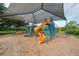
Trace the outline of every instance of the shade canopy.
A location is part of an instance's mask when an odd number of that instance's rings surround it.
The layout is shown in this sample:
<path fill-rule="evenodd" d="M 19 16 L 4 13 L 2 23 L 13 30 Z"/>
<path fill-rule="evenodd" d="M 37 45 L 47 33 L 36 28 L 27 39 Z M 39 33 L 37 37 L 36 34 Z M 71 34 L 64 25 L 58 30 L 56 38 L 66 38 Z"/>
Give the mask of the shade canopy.
<path fill-rule="evenodd" d="M 61 3 L 11 3 L 6 12 L 1 16 L 0 17 L 6 17 L 15 19 L 19 20 L 17 19 L 21 20 L 25 20 L 25 22 L 33 22 L 37 23 L 41 22 L 46 18 L 49 16 L 53 17 L 54 20 L 65 20 L 63 9 L 63 4 Z"/>

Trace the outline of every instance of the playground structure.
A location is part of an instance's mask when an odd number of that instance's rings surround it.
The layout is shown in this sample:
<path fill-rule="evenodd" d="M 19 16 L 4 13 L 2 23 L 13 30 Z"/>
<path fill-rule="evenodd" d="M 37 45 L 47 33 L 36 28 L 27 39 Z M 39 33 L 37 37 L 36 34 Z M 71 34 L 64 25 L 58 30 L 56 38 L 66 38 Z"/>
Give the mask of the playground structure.
<path fill-rule="evenodd" d="M 32 37 L 34 33 L 33 30 L 34 28 L 38 26 L 35 24 L 38 24 L 44 21 L 45 18 L 48 18 L 49 15 L 50 17 L 51 22 L 50 25 L 45 25 L 45 27 L 41 29 L 43 30 L 41 30 L 46 36 L 46 38 L 50 37 L 48 36 L 54 37 L 51 35 L 55 35 L 56 34 L 52 33 L 53 32 L 51 31 L 55 29 L 54 28 L 54 24 L 51 19 L 55 20 L 53 21 L 58 20 L 66 20 L 66 18 L 64 16 L 63 7 L 63 3 L 35 3 L 37 4 L 33 3 L 23 3 L 25 4 L 19 3 L 20 4 L 15 3 L 11 3 L 7 10 L 5 12 L 2 16 L 0 16 L 2 18 L 10 18 L 18 20 L 22 20 L 26 22 L 24 23 L 28 23 L 24 26 L 26 26 L 26 32 L 25 36 L 31 37 L 31 35 Z M 48 39 L 46 39 L 46 43 L 48 40 Z M 49 26 L 50 28 L 51 30 L 49 30 Z M 34 24 L 31 23 L 32 21 L 33 23 Z M 53 31 L 54 33 L 56 31 Z M 17 33 L 18 35 L 18 32 Z"/>
<path fill-rule="evenodd" d="M 34 25 L 31 23 L 27 23 L 26 27 L 26 31 L 25 36 L 27 37 L 31 37 L 33 34 L 33 30 L 35 26 L 36 25 Z"/>
<path fill-rule="evenodd" d="M 38 38 L 38 43 L 43 43 L 44 42 L 48 43 L 48 39 L 52 39 L 55 35 L 55 28 L 54 24 L 53 19 L 52 17 L 49 17 L 46 19 L 37 26 L 31 23 L 29 24 L 27 24 L 26 29 L 26 35 L 24 36 L 30 37 L 34 35 L 36 38 L 37 40 Z"/>
<path fill-rule="evenodd" d="M 48 4 L 47 3 L 37 4 L 15 4 L 11 3 L 10 7 L 8 8 L 8 12 L 10 12 L 4 15 L 0 17 L 2 17 L 2 18 L 6 17 L 9 18 L 13 18 L 17 20 L 24 20 L 26 24 L 25 24 L 24 28 L 24 32 L 22 32 L 21 33 L 19 29 L 18 31 L 14 26 L 10 27 L 12 28 L 12 31 L 16 32 L 12 34 L 6 35 L 1 35 L 0 38 L 0 55 L 12 55 L 10 56 L 14 55 L 17 56 L 15 55 L 22 56 L 20 55 L 24 56 L 23 55 L 27 56 L 25 55 L 34 56 L 34 55 L 41 56 L 55 56 L 55 55 L 57 56 L 64 55 L 66 56 L 71 55 L 69 56 L 73 55 L 77 55 L 75 56 L 79 55 L 79 38 L 78 40 L 75 36 L 71 36 L 64 33 L 63 32 L 61 27 L 58 28 L 57 26 L 57 28 L 54 26 L 58 24 L 55 23 L 54 25 L 54 22 L 52 21 L 59 20 L 63 20 L 64 17 L 63 8 L 64 7 L 63 4 L 57 4 L 59 3 L 55 4 L 57 3 L 53 4 L 55 3 L 50 4 L 52 3 Z M 37 46 L 37 43 L 47 43 L 47 45 L 43 44 L 38 44 Z M 56 32 L 55 29 L 56 30 L 58 30 L 57 34 Z M 25 36 L 24 35 L 23 33 L 24 33 L 25 32 Z M 25 29 L 26 27 L 26 33 L 25 30 Z M 41 8 L 39 7 L 40 5 L 41 7 Z M 15 34 L 16 33 L 17 35 L 16 36 Z M 18 35 L 18 34 L 22 34 L 20 35 Z M 68 7 L 69 12 L 71 9 L 69 11 L 69 9 Z M 75 12 L 74 9 L 73 11 Z M 31 22 L 34 21 L 33 23 Z M 74 5 L 76 5 L 75 3 Z M 60 24 L 59 22 L 58 26 L 59 24 Z M 55 40 L 54 38 L 55 36 Z M 72 12 L 71 13 L 72 15 Z M 37 25 L 38 24 L 40 25 Z M 14 29 L 15 28 L 15 31 Z"/>
<path fill-rule="evenodd" d="M 45 42 L 48 42 L 48 39 L 52 39 L 55 35 L 55 29 L 53 20 L 66 20 L 66 18 L 64 16 L 63 7 L 63 3 L 54 3 L 56 4 L 52 3 L 36 3 L 38 4 L 30 3 L 23 4 L 21 3 L 22 4 L 12 3 L 10 5 L 4 14 L 5 15 L 0 16 L 2 18 L 10 18 L 18 20 L 24 20 L 25 22 L 26 24 L 27 22 L 26 27 L 26 31 L 25 36 L 28 37 L 32 37 L 34 35 L 36 38 L 37 40 L 38 36 L 34 31 L 35 26 L 36 27 L 40 27 L 35 24 L 43 23 L 41 22 L 45 21 L 43 20 L 49 17 L 47 16 L 51 16 L 49 18 L 50 20 L 50 24 L 46 24 L 42 25 L 45 27 L 43 28 L 42 26 L 41 31 L 41 32 L 44 37 L 43 40 L 45 37 Z M 20 34 L 20 32 L 16 32 L 16 34 Z M 32 22 L 34 23 L 31 23 Z"/>

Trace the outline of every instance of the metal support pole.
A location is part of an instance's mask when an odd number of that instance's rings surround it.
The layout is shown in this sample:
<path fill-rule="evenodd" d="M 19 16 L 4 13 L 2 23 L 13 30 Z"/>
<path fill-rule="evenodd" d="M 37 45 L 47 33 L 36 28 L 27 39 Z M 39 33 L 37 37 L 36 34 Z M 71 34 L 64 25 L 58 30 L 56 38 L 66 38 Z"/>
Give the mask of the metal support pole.
<path fill-rule="evenodd" d="M 34 22 L 36 25 L 36 19 L 35 21 L 34 12 L 33 15 Z"/>

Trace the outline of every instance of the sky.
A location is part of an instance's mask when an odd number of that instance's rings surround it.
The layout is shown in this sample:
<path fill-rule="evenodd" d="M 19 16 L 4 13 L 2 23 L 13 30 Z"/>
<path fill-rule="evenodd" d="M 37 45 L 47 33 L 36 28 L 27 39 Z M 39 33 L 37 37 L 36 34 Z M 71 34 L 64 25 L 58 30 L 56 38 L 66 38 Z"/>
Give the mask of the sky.
<path fill-rule="evenodd" d="M 57 28 L 58 27 L 64 27 L 66 24 L 66 20 L 62 20 L 60 21 L 54 21 Z"/>
<path fill-rule="evenodd" d="M 77 21 L 75 22 L 79 23 L 79 4 L 77 3 L 64 3 L 64 14 L 67 20 L 67 22 L 72 21 Z M 55 21 L 56 25 L 60 27 L 64 27 L 66 25 L 66 21 L 64 20 L 60 21 Z M 10 4 L 11 3 L 5 3 L 5 6 L 8 8 Z"/>
<path fill-rule="evenodd" d="M 5 3 L 5 7 L 7 7 L 8 8 L 10 4 L 11 3 Z"/>
<path fill-rule="evenodd" d="M 65 3 L 64 6 L 64 13 L 66 18 L 68 22 L 71 21 L 76 21 L 79 25 L 79 3 Z"/>

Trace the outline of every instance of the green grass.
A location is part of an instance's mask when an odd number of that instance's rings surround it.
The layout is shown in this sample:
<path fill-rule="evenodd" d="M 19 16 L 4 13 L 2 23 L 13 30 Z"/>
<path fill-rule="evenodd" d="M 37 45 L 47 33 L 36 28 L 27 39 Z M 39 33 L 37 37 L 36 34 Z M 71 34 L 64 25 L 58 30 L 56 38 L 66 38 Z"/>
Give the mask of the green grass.
<path fill-rule="evenodd" d="M 0 31 L 0 35 L 11 34 L 15 33 L 15 31 Z"/>
<path fill-rule="evenodd" d="M 15 31 L 0 31 L 0 35 L 12 34 L 15 34 L 17 32 Z M 26 31 L 19 31 L 24 33 Z"/>

